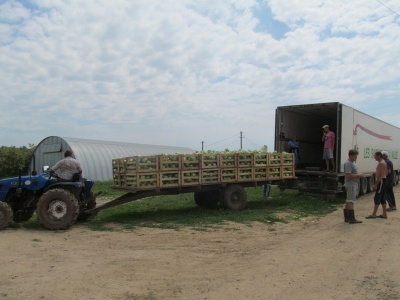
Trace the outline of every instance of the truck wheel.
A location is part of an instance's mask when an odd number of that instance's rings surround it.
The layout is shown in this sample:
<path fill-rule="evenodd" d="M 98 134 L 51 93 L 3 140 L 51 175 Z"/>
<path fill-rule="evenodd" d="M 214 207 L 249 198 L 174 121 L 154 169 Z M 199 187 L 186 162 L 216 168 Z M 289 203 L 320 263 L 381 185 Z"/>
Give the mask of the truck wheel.
<path fill-rule="evenodd" d="M 9 226 L 12 222 L 13 218 L 13 212 L 11 208 L 8 204 L 4 202 L 0 202 L 0 230 L 5 228 Z"/>
<path fill-rule="evenodd" d="M 361 178 L 360 180 L 360 184 L 359 195 L 363 195 L 367 193 L 368 183 L 367 178 Z"/>
<path fill-rule="evenodd" d="M 28 210 L 24 209 L 26 210 L 20 210 L 15 212 L 13 217 L 13 221 L 18 223 L 21 222 L 27 221 L 33 216 L 34 210 Z"/>
<path fill-rule="evenodd" d="M 79 214 L 79 205 L 77 200 L 73 194 L 66 190 L 58 188 L 47 191 L 43 194 L 39 199 L 36 212 L 39 220 L 42 225 L 46 228 L 51 230 L 66 229 L 70 226 L 75 223 Z"/>
<path fill-rule="evenodd" d="M 194 198 L 195 202 L 199 207 L 203 207 L 205 206 L 205 202 L 206 198 L 205 197 L 205 193 L 203 192 L 194 192 Z"/>
<path fill-rule="evenodd" d="M 247 197 L 246 193 L 244 189 L 241 185 L 234 184 L 229 186 L 223 190 L 221 197 L 221 205 L 226 208 L 234 210 L 240 210 L 245 208 L 247 204 Z"/>
<path fill-rule="evenodd" d="M 80 212 L 78 216 L 78 221 L 86 221 L 89 217 L 97 215 L 97 213 L 93 214 L 90 214 L 85 211 L 88 210 L 95 208 L 97 205 L 96 198 L 94 198 L 94 199 L 86 204 L 85 207 L 81 208 Z M 93 192 L 91 192 L 90 196 L 94 195 L 93 194 Z"/>
<path fill-rule="evenodd" d="M 219 191 L 203 191 L 199 192 L 195 192 L 194 195 L 195 203 L 200 207 L 209 208 L 213 209 L 218 208 L 219 202 Z"/>

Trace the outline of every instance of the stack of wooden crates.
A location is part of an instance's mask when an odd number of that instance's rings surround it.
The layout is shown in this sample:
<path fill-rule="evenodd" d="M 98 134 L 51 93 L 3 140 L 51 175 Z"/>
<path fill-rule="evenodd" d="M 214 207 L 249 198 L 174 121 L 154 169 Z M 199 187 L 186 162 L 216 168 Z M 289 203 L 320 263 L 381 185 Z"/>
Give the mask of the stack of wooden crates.
<path fill-rule="evenodd" d="M 203 154 L 176 154 L 170 155 L 166 154 L 147 156 L 136 156 L 113 159 L 113 185 L 116 187 L 137 190 L 145 190 L 205 185 L 250 182 L 262 182 L 295 178 L 294 161 L 293 153 L 221 153 Z"/>

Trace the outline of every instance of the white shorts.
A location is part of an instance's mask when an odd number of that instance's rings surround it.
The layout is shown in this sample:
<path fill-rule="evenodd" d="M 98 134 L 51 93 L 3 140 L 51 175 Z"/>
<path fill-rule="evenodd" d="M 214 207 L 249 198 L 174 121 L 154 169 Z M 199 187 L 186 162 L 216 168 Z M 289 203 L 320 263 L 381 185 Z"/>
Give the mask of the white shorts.
<path fill-rule="evenodd" d="M 345 186 L 346 192 L 346 202 L 354 203 L 359 192 L 359 188 L 358 184 L 350 184 L 352 185 L 347 185 Z"/>

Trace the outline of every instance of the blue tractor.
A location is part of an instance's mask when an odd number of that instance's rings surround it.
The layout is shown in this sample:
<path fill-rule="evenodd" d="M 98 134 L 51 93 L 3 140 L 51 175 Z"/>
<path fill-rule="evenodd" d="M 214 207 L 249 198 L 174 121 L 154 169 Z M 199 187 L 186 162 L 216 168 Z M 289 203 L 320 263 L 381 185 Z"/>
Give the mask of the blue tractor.
<path fill-rule="evenodd" d="M 91 214 L 85 212 L 96 207 L 96 195 L 93 194 L 92 189 L 94 182 L 83 178 L 78 178 L 74 181 L 66 181 L 59 178 L 57 174 L 51 171 L 48 167 L 43 167 L 43 174 L 38 175 L 22 176 L 21 174 L 17 177 L 0 180 L 0 229 L 6 228 L 13 222 L 21 222 L 29 220 L 36 211 L 39 222 L 46 228 L 52 230 L 66 229 L 78 220 L 86 220 Z"/>

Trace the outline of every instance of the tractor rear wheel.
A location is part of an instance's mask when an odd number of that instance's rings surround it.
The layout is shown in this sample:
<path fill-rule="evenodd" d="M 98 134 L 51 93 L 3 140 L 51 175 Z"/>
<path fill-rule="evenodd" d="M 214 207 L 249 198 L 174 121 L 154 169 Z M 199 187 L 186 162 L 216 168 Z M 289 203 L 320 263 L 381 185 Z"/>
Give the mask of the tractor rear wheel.
<path fill-rule="evenodd" d="M 51 230 L 66 229 L 70 226 L 75 223 L 79 214 L 79 206 L 78 201 L 73 194 L 66 190 L 58 188 L 47 191 L 39 198 L 36 211 L 39 220 L 42 225 L 46 228 Z"/>
<path fill-rule="evenodd" d="M 237 184 L 234 184 L 227 187 L 222 191 L 221 200 L 221 205 L 226 208 L 234 210 L 241 210 L 245 208 L 247 204 L 247 195 L 245 190 L 242 186 Z"/>
<path fill-rule="evenodd" d="M 13 212 L 10 206 L 8 203 L 2 202 L 0 202 L 0 230 L 10 226 L 13 220 Z"/>

